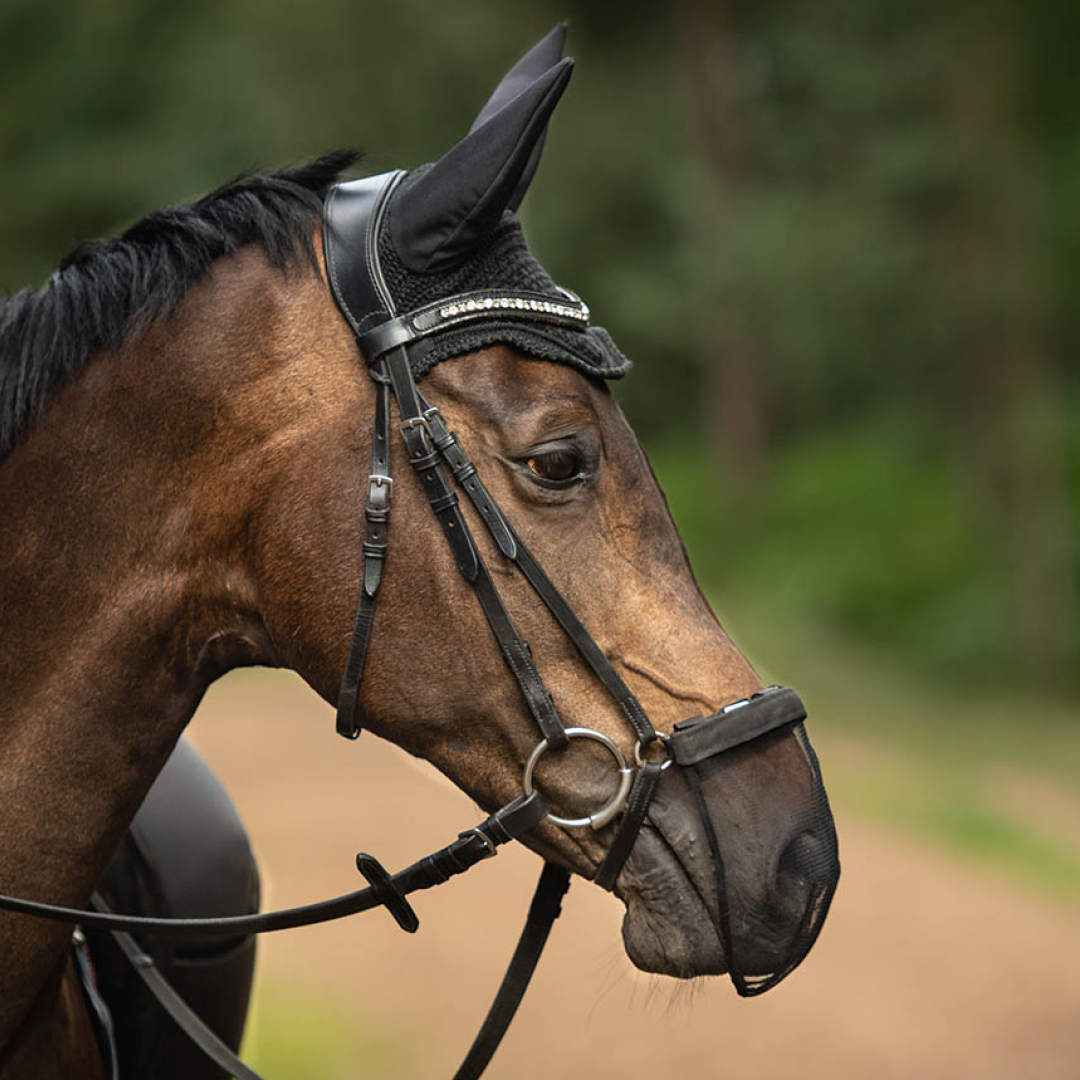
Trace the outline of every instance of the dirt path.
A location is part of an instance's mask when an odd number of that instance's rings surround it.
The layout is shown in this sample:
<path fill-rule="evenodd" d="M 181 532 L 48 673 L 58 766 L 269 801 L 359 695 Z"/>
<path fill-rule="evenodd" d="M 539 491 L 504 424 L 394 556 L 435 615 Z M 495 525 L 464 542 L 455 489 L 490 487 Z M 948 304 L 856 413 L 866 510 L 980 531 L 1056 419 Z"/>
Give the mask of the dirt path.
<path fill-rule="evenodd" d="M 623 952 L 619 935 L 621 904 L 577 880 L 521 1012 L 488 1076 L 521 1080 L 544 1077 L 771 1080 L 953 1078 L 1052 1080 L 1080 1078 L 1080 918 L 990 876 L 953 863 L 876 827 L 839 817 L 844 874 L 832 913 L 814 953 L 786 983 L 761 999 L 741 1002 L 727 983 L 703 980 L 689 986 L 635 972 Z M 192 737 L 227 784 L 249 826 L 264 872 L 267 903 L 278 907 L 359 887 L 352 858 L 358 848 L 369 849 L 393 870 L 442 843 L 477 817 L 470 801 L 430 769 L 369 736 L 349 745 L 334 734 L 332 714 L 298 679 L 262 673 L 240 673 L 213 689 L 192 728 Z M 371 1074 L 357 1061 L 341 1062 L 340 1077 L 436 1078 L 451 1075 L 474 1032 L 515 942 L 539 865 L 525 850 L 510 851 L 434 894 L 414 898 L 422 930 L 406 938 L 383 913 L 264 939 L 259 978 L 267 996 L 334 1004 L 358 1020 L 357 1039 L 374 1048 Z M 828 739 L 820 738 L 819 750 L 828 771 Z"/>

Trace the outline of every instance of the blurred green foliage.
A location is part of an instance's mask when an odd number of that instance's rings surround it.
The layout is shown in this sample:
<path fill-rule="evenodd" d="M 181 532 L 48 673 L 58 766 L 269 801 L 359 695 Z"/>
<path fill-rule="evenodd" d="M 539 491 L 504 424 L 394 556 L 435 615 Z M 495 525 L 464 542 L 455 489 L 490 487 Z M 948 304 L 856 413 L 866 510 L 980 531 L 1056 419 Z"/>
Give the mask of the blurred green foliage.
<path fill-rule="evenodd" d="M 266 984 L 256 981 L 251 1017 L 244 1034 L 243 1057 L 257 1071 L 271 1072 L 279 1080 L 387 1080 L 416 1073 L 414 1048 L 408 1029 L 397 1031 L 366 1018 L 353 1007 L 344 1007 L 340 998 L 277 982 Z"/>
<path fill-rule="evenodd" d="M 1080 140 L 1074 131 L 1080 87 L 1071 70 L 1080 10 L 1066 1 L 760 0 L 756 3 L 538 0 L 523 9 L 472 0 L 440 5 L 420 0 L 312 0 L 302 8 L 276 0 L 198 0 L 168 5 L 141 0 L 84 0 L 59 7 L 9 0 L 0 9 L 0 292 L 41 280 L 77 240 L 114 231 L 156 206 L 194 198 L 241 171 L 284 163 L 344 144 L 366 147 L 371 171 L 430 160 L 462 135 L 500 73 L 559 18 L 570 17 L 578 73 L 551 131 L 543 167 L 523 214 L 535 250 L 557 279 L 580 291 L 639 367 L 617 391 L 655 458 L 700 573 L 721 597 L 731 588 L 781 601 L 787 616 L 876 645 L 941 678 L 1017 682 L 1076 693 L 1080 632 L 1080 431 Z"/>

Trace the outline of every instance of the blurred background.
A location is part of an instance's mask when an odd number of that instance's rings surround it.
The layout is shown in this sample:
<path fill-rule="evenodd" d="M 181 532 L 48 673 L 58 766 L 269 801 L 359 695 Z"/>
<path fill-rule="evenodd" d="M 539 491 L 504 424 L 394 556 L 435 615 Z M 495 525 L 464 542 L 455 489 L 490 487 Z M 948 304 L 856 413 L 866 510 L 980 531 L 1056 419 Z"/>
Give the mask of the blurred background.
<path fill-rule="evenodd" d="M 0 294 L 42 280 L 76 241 L 114 232 L 157 206 L 191 200 L 236 175 L 347 145 L 363 147 L 369 172 L 430 161 L 458 139 L 506 67 L 559 19 L 568 18 L 578 70 L 549 134 L 544 163 L 521 213 L 534 250 L 556 278 L 581 294 L 638 366 L 616 391 L 650 454 L 702 583 L 725 625 L 767 678 L 795 684 L 807 700 L 840 826 L 845 879 L 820 944 L 801 972 L 759 1005 L 709 985 L 690 1003 L 631 972 L 618 947 L 616 906 L 579 886 L 609 952 L 590 983 L 568 949 L 492 1075 L 609 1075 L 591 1029 L 658 1075 L 705 1076 L 1077 1076 L 1080 1048 L 1080 596 L 1080 81 L 1074 72 L 1080 8 L 1066 0 L 759 0 L 751 5 L 710 0 L 536 0 L 528 5 L 420 0 L 187 0 L 87 0 L 62 6 L 4 0 L 0 10 Z M 385 990 L 405 970 L 395 953 L 370 978 L 350 959 L 346 995 L 339 965 L 353 952 L 353 928 L 319 947 L 268 945 L 249 1052 L 278 1079 L 444 1074 L 489 988 L 448 1007 L 456 934 L 437 935 L 404 989 Z M 319 856 L 349 863 L 348 833 L 331 854 L 309 844 L 325 774 L 343 760 L 321 703 L 277 675 L 245 673 L 214 690 L 193 732 L 236 794 L 271 870 L 272 901 L 313 899 Z M 286 825 L 270 755 L 255 769 L 251 746 L 290 729 L 282 702 L 315 720 L 282 753 L 310 753 L 311 791 L 298 788 Z M 472 811 L 431 776 L 385 758 L 388 798 L 405 782 L 469 825 Z M 427 1035 L 380 1012 L 395 995 L 431 1017 Z M 363 931 L 371 953 L 398 945 L 387 925 Z M 569 1015 L 561 971 L 584 997 Z M 493 945 L 491 985 L 504 957 Z M 557 1045 L 569 1025 L 576 1050 Z"/>

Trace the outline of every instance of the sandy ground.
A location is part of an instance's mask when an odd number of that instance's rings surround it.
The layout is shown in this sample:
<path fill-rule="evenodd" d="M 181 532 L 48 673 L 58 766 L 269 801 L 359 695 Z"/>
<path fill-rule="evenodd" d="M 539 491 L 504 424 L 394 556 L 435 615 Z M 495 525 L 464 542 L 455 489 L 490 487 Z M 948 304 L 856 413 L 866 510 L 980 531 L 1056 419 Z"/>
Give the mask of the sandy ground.
<path fill-rule="evenodd" d="M 1080 1078 L 1080 917 L 1009 884 L 841 813 L 838 817 L 844 878 L 816 950 L 788 981 L 763 998 L 741 1002 L 726 981 L 702 980 L 686 985 L 636 972 L 621 949 L 619 901 L 576 879 L 522 1010 L 487 1075 L 493 1078 L 715 1078 L 983 1078 Z M 293 676 L 240 673 L 214 688 L 192 725 L 191 736 L 225 781 L 248 825 L 263 869 L 267 904 L 281 907 L 360 887 L 352 861 L 358 849 L 370 850 L 395 870 L 479 820 L 470 801 L 428 767 L 368 735 L 351 745 L 335 735 L 330 710 Z M 540 862 L 524 849 L 505 851 L 499 858 L 431 894 L 414 897 L 422 928 L 413 938 L 400 932 L 384 912 L 363 914 L 345 922 L 263 938 L 259 978 L 268 996 L 333 1004 L 379 1052 L 377 1074 L 358 1061 L 342 1061 L 340 1076 L 444 1077 L 452 1074 L 485 1012 L 520 929 Z M 828 778 L 829 739 L 818 736 L 817 745 Z"/>

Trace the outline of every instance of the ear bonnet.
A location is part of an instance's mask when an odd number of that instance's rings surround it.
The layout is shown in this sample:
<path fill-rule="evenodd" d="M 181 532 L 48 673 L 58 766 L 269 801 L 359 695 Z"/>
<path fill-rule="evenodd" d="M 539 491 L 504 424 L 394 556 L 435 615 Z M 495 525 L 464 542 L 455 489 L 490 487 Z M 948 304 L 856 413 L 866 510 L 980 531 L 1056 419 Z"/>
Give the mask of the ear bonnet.
<path fill-rule="evenodd" d="M 560 24 L 535 46 L 506 75 L 475 120 L 469 134 L 437 162 L 407 173 L 402 170 L 335 185 L 327 197 L 324 219 L 324 243 L 332 294 L 357 335 L 369 364 L 392 346 L 407 344 L 413 377 L 419 379 L 441 361 L 496 344 L 510 345 L 527 356 L 567 364 L 593 377 L 620 378 L 632 366 L 603 329 L 589 325 L 589 309 L 574 293 L 557 285 L 529 252 L 515 213 L 537 169 L 548 120 L 570 79 L 574 62 L 561 56 L 566 27 Z"/>

